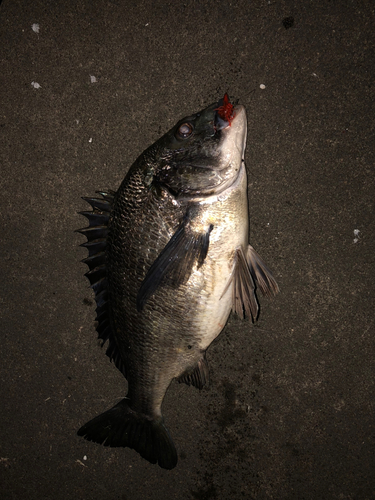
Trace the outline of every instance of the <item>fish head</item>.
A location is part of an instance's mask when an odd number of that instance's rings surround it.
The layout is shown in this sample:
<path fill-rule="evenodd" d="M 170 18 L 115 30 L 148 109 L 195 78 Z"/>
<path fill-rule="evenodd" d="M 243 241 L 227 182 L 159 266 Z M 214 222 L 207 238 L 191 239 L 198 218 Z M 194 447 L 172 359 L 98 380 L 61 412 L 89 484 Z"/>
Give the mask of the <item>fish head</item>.
<path fill-rule="evenodd" d="M 158 153 L 154 173 L 154 180 L 164 185 L 176 196 L 208 196 L 222 192 L 234 183 L 239 174 L 244 156 L 246 142 L 247 128 L 246 111 L 242 105 L 232 106 L 226 93 L 224 98 L 195 114 L 182 119 L 156 143 Z"/>

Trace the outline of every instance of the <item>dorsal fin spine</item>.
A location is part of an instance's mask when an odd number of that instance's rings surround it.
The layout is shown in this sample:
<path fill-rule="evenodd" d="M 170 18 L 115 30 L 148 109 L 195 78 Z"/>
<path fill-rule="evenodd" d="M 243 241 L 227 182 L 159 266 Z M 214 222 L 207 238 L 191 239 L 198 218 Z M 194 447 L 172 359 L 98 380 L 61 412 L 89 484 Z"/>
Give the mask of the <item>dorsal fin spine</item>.
<path fill-rule="evenodd" d="M 97 191 L 101 198 L 97 198 L 83 197 L 84 200 L 91 205 L 93 211 L 81 211 L 79 213 L 88 219 L 89 226 L 76 231 L 87 237 L 87 242 L 79 245 L 88 249 L 89 256 L 81 261 L 89 266 L 89 271 L 84 274 L 89 279 L 91 288 L 95 291 L 97 331 L 99 340 L 102 340 L 102 346 L 108 340 L 109 342 L 106 353 L 120 371 L 126 376 L 125 364 L 121 357 L 111 326 L 109 316 L 109 308 L 105 259 L 106 259 L 105 251 L 107 243 L 108 225 L 114 201 L 115 193 L 111 191 L 106 192 L 102 191 Z"/>

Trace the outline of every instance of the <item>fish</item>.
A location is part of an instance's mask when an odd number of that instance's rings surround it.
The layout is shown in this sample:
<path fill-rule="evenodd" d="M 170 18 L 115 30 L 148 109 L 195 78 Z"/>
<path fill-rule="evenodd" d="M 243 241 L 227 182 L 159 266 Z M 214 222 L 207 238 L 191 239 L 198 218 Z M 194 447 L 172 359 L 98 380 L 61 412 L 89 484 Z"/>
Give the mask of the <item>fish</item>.
<path fill-rule="evenodd" d="M 95 417 L 78 430 L 78 435 L 105 446 L 132 448 L 148 461 L 165 469 L 174 469 L 178 460 L 177 451 L 162 414 L 162 401 L 173 379 L 201 389 L 210 379 L 206 351 L 224 327 L 232 310 L 242 318 L 249 317 L 253 322 L 258 318 L 259 308 L 256 290 L 269 297 L 276 295 L 279 289 L 273 275 L 249 242 L 249 223 L 246 168 L 244 162 L 247 134 L 247 122 L 245 106 L 232 104 L 226 93 L 223 98 L 196 113 L 179 120 L 170 130 L 142 153 L 130 168 L 117 191 L 98 191 L 96 197 L 83 197 L 92 210 L 79 212 L 88 219 L 88 227 L 77 230 L 88 239 L 82 246 L 88 249 L 88 257 L 83 260 L 90 268 L 86 275 L 95 293 L 97 332 L 102 345 L 107 344 L 106 353 L 127 380 L 127 394 L 114 407 Z"/>

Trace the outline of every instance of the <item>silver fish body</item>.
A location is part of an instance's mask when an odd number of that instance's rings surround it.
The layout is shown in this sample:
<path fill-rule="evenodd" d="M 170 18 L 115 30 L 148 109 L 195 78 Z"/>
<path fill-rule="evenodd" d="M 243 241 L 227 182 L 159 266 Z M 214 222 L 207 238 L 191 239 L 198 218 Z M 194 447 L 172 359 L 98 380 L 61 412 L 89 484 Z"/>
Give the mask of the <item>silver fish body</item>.
<path fill-rule="evenodd" d="M 136 160 L 116 193 L 101 193 L 102 198 L 86 199 L 93 207 L 93 212 L 84 212 L 90 223 L 89 228 L 80 231 L 88 237 L 89 258 L 84 261 L 91 267 L 87 275 L 96 293 L 98 332 L 103 342 L 109 340 L 107 353 L 128 380 L 128 395 L 114 407 L 86 424 L 77 432 L 87 439 L 109 446 L 126 446 L 135 449 L 146 459 L 170 470 L 177 464 L 177 452 L 164 422 L 161 409 L 163 398 L 173 378 L 200 388 L 208 381 L 206 350 L 223 329 L 231 311 L 257 319 L 258 306 L 255 294 L 256 283 L 264 294 L 273 295 L 279 291 L 275 280 L 248 242 L 249 232 L 246 172 L 244 162 L 247 126 L 244 106 L 230 107 L 231 114 L 220 114 L 220 106 L 231 106 L 225 98 L 198 113 L 183 119 Z"/>

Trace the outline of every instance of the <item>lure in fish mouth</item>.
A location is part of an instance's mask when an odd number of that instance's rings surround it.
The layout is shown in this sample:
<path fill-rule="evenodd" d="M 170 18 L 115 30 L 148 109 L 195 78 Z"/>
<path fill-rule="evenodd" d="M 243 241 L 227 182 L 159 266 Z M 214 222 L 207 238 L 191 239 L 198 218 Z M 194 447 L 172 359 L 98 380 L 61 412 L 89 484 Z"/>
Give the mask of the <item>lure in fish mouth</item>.
<path fill-rule="evenodd" d="M 215 108 L 215 112 L 216 110 L 215 119 L 215 129 L 220 130 L 227 127 L 227 126 L 231 126 L 231 123 L 235 117 L 233 104 L 230 103 L 229 98 L 226 92 L 223 98 L 224 99 L 220 99 L 217 105 L 219 107 Z"/>
<path fill-rule="evenodd" d="M 233 106 L 226 93 L 223 98 L 199 112 L 182 119 L 169 131 L 141 154 L 129 170 L 117 192 L 100 192 L 98 197 L 84 199 L 92 206 L 92 211 L 80 212 L 89 220 L 89 226 L 79 231 L 89 240 L 81 245 L 88 249 L 89 255 L 84 261 L 90 268 L 86 274 L 95 293 L 98 337 L 107 345 L 106 353 L 128 381 L 127 396 L 113 407 L 79 428 L 78 434 L 100 444 L 133 448 L 148 461 L 170 470 L 176 466 L 178 453 L 162 416 L 162 401 L 170 384 L 174 379 L 201 389 L 207 382 L 209 373 L 205 351 L 222 330 L 232 310 L 241 317 L 248 317 L 255 321 L 258 316 L 257 288 L 263 295 L 272 296 L 278 292 L 277 283 L 263 261 L 249 244 L 249 231 L 246 172 L 243 162 L 247 131 L 246 113 L 244 106 Z"/>

